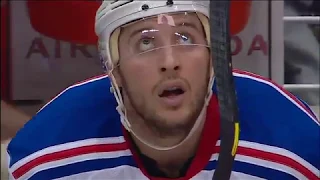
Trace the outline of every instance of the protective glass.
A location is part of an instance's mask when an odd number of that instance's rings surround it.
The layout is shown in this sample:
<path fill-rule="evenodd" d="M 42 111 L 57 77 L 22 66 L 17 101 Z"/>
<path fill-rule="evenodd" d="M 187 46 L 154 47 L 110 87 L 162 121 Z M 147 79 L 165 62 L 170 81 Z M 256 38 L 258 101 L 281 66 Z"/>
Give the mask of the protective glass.
<path fill-rule="evenodd" d="M 201 54 L 205 52 L 209 52 L 209 48 L 203 21 L 207 19 L 194 12 L 178 12 L 180 13 L 161 14 L 154 16 L 141 19 L 122 26 L 118 41 L 119 55 L 119 60 L 154 61 L 160 58 L 162 59 L 166 57 L 177 58 L 181 60 Z"/>

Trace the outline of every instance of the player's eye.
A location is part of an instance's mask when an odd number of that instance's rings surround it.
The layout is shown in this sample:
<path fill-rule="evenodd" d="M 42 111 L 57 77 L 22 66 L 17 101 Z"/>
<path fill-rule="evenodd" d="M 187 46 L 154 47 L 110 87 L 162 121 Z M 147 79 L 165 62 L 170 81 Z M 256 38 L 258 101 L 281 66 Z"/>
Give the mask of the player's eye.
<path fill-rule="evenodd" d="M 190 37 L 186 34 L 179 33 L 175 33 L 175 34 L 177 38 L 177 43 L 179 44 L 183 44 L 181 45 L 186 44 L 192 44 L 193 42 L 192 43 L 192 38 Z"/>
<path fill-rule="evenodd" d="M 150 37 L 144 37 L 146 38 L 142 38 L 139 43 L 139 48 L 140 52 L 143 52 L 151 49 L 155 47 L 154 42 L 154 38 Z"/>

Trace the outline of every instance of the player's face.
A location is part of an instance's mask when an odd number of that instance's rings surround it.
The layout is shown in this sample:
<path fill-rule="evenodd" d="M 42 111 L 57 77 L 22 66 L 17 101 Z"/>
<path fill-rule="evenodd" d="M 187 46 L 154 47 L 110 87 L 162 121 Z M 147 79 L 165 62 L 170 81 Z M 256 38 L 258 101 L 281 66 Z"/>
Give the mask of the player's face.
<path fill-rule="evenodd" d="M 146 124 L 153 129 L 163 133 L 188 132 L 193 125 L 203 107 L 209 79 L 210 63 L 210 53 L 208 48 L 204 30 L 200 21 L 195 13 L 183 13 L 179 14 L 170 14 L 149 18 L 132 23 L 122 28 L 119 40 L 119 47 L 120 61 L 117 81 L 123 89 L 123 94 L 126 108 L 135 110 L 138 115 L 143 118 Z"/>

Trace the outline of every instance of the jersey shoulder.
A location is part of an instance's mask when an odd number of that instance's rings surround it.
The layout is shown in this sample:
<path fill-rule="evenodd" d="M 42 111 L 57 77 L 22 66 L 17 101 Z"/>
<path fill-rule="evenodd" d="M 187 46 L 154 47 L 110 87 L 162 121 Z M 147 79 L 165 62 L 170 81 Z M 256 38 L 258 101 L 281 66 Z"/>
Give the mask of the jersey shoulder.
<path fill-rule="evenodd" d="M 279 119 L 291 119 L 289 123 L 305 122 L 301 120 L 304 120 L 308 119 L 310 123 L 319 125 L 319 121 L 316 116 L 312 111 L 308 104 L 303 101 L 276 83 L 268 79 L 256 74 L 244 71 L 238 70 L 234 70 L 233 74 L 235 79 L 236 91 L 237 93 L 238 103 L 240 110 L 248 110 L 248 115 L 250 115 L 250 119 L 264 119 L 271 118 L 267 121 L 274 123 L 279 122 L 278 118 Z"/>
<path fill-rule="evenodd" d="M 105 75 L 92 78 L 68 87 L 49 102 L 21 129 L 11 141 L 8 147 L 11 165 L 32 154 L 41 150 L 54 146 L 62 145 L 67 143 L 79 141 L 105 138 L 120 137 L 122 136 L 122 131 L 118 113 L 116 111 L 116 102 L 113 96 L 110 92 L 110 83 L 108 77 Z"/>
<path fill-rule="evenodd" d="M 240 138 L 238 152 L 238 158 L 255 165 L 267 167 L 266 172 L 260 175 L 263 177 L 268 174 L 267 178 L 284 178 L 284 176 L 275 176 L 281 172 L 285 172 L 290 176 L 306 179 L 312 179 L 319 175 L 320 163 L 320 147 L 315 142 L 320 142 L 320 128 L 318 119 L 307 104 L 274 82 L 255 74 L 244 71 L 234 70 L 233 74 L 235 81 L 237 95 L 237 99 L 239 111 L 240 131 Z M 276 170 L 271 174 L 270 168 Z M 263 172 L 261 168 L 255 172 Z"/>

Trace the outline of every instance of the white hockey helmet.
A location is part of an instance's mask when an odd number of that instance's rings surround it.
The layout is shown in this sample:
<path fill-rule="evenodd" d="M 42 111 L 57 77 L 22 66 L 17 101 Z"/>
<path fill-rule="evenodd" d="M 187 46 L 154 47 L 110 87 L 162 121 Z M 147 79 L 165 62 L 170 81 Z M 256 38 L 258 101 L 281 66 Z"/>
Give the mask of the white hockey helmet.
<path fill-rule="evenodd" d="M 176 1 L 154 0 L 150 1 L 132 0 L 121 0 L 119 1 L 115 0 L 111 1 L 107 1 L 103 1 L 101 5 L 96 14 L 95 29 L 96 34 L 99 38 L 99 47 L 101 51 L 103 57 L 106 61 L 110 60 L 114 61 L 108 67 L 109 69 L 112 64 L 117 64 L 118 57 L 117 53 L 117 47 L 110 48 L 114 40 L 111 35 L 116 32 L 119 27 L 133 21 L 143 18 L 165 13 L 186 12 L 196 12 L 209 18 L 209 1 Z M 201 16 L 200 19 L 202 22 L 206 32 L 207 37 L 209 37 L 209 30 L 208 21 Z M 109 53 L 109 50 L 114 51 Z M 116 41 L 118 40 L 116 37 Z"/>

